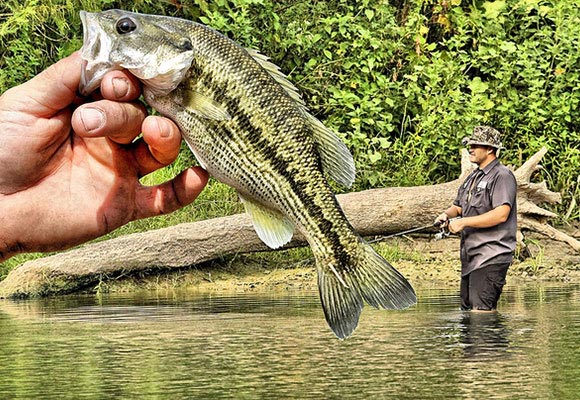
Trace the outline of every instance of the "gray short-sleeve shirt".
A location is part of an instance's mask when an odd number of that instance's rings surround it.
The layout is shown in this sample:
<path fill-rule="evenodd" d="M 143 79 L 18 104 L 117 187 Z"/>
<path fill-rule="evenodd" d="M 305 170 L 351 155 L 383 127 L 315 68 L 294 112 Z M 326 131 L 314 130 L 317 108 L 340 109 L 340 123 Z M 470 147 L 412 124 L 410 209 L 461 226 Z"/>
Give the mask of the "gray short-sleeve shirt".
<path fill-rule="evenodd" d="M 462 277 L 477 269 L 489 265 L 499 263 L 511 263 L 516 244 L 517 212 L 516 196 L 517 192 L 517 184 L 513 173 L 496 159 L 489 164 L 482 170 L 478 168 L 468 176 L 459 189 L 454 204 L 462 208 L 462 217 L 467 217 L 479 215 L 505 204 L 510 206 L 510 212 L 508 218 L 505 222 L 491 228 L 465 228 L 461 233 L 461 245 L 460 254 L 462 265 Z"/>

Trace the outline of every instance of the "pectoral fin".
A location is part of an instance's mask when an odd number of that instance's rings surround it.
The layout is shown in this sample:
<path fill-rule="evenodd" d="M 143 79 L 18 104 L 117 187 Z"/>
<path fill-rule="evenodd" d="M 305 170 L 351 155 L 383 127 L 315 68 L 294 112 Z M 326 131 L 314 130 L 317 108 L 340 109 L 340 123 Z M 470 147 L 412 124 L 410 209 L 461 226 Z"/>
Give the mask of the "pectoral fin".
<path fill-rule="evenodd" d="M 251 216 L 254 228 L 259 238 L 269 247 L 273 249 L 279 248 L 290 241 L 294 232 L 294 225 L 286 218 L 283 215 L 245 198 L 239 194 L 240 199 L 244 205 L 247 213 Z"/>
<path fill-rule="evenodd" d="M 223 106 L 207 96 L 194 90 L 188 89 L 190 90 L 183 90 L 183 95 L 180 102 L 182 106 L 202 117 L 208 119 L 220 121 L 227 121 L 231 119 L 231 116 Z"/>

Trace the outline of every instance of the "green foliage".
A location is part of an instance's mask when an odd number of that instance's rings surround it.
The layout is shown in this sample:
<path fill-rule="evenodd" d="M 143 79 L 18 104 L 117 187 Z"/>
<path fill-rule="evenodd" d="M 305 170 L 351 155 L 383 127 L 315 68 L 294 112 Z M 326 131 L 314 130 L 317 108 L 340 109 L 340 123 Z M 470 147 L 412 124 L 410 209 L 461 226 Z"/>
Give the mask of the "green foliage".
<path fill-rule="evenodd" d="M 574 2 L 562 1 L 515 0 L 507 1 L 484 2 L 482 7 L 465 9 L 457 7 L 450 11 L 449 19 L 455 31 L 439 45 L 439 51 L 453 54 L 457 61 L 465 66 L 465 78 L 471 81 L 467 87 L 471 93 L 471 100 L 482 107 L 470 107 L 463 115 L 472 115 L 472 122 L 490 122 L 504 133 L 509 161 L 518 165 L 544 145 L 551 149 L 545 159 L 546 172 L 544 176 L 552 188 L 563 193 L 565 202 L 560 211 L 564 211 L 577 190 L 578 168 L 580 160 L 580 132 L 578 122 L 580 115 L 578 85 L 580 81 L 579 65 L 580 57 L 576 49 L 580 36 L 580 13 Z"/>
<path fill-rule="evenodd" d="M 346 0 L 305 2 L 292 0 L 239 0 L 141 1 L 30 0 L 23 3 L 9 0 L 0 5 L 0 92 L 29 78 L 53 62 L 80 47 L 82 34 L 78 13 L 81 9 L 93 10 L 120 8 L 147 13 L 163 14 L 196 20 L 211 26 L 245 46 L 259 49 L 281 67 L 302 92 L 312 112 L 340 134 L 355 155 L 358 172 L 355 189 L 383 186 L 431 184 L 453 179 L 458 175 L 460 141 L 476 124 L 490 124 L 502 131 L 507 149 L 502 155 L 504 162 L 519 165 L 544 145 L 550 149 L 544 160 L 543 177 L 551 188 L 563 194 L 564 202 L 554 210 L 570 220 L 579 220 L 580 186 L 579 72 L 580 10 L 574 0 L 499 0 L 494 1 L 428 0 Z M 193 162 L 191 155 L 183 155 L 183 165 Z"/>

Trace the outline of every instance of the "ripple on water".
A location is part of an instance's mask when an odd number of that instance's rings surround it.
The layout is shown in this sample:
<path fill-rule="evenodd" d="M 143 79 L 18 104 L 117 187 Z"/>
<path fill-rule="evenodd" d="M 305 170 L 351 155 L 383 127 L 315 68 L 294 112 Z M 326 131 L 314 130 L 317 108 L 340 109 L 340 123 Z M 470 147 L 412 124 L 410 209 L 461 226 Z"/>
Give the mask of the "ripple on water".
<path fill-rule="evenodd" d="M 576 345 L 580 327 L 579 289 L 573 286 L 549 287 L 507 287 L 498 313 L 488 314 L 465 313 L 458 310 L 459 299 L 456 290 L 418 290 L 419 305 L 400 311 L 379 311 L 366 307 L 353 337 L 345 341 L 338 341 L 327 327 L 315 292 L 251 293 L 238 294 L 176 293 L 169 297 L 147 296 L 76 296 L 45 301 L 1 302 L 0 310 L 0 398 L 65 397 L 137 397 L 145 394 L 162 398 L 331 398 L 572 398 L 579 390 L 578 374 L 580 355 Z"/>

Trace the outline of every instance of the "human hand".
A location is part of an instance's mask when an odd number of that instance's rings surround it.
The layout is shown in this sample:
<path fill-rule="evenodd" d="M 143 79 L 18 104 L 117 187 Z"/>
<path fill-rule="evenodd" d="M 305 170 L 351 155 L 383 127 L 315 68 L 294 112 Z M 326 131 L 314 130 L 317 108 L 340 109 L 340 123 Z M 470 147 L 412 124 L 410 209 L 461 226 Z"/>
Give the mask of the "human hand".
<path fill-rule="evenodd" d="M 453 219 L 448 221 L 448 228 L 451 233 L 456 234 L 460 233 L 465 227 L 465 223 L 464 225 L 465 219 L 463 218 L 455 218 Z"/>
<path fill-rule="evenodd" d="M 140 184 L 139 178 L 173 162 L 179 152 L 181 136 L 176 125 L 166 118 L 148 116 L 144 107 L 136 101 L 140 94 L 139 82 L 128 73 L 117 71 L 107 74 L 101 85 L 102 100 L 91 102 L 76 96 L 81 72 L 80 54 L 76 53 L 53 65 L 29 81 L 5 92 L 0 99 L 0 261 L 20 252 L 60 250 L 105 234 L 133 220 L 168 213 L 192 202 L 207 183 L 207 173 L 199 167 L 189 168 L 170 181 L 157 186 L 147 187 Z"/>
<path fill-rule="evenodd" d="M 443 212 L 434 220 L 434 226 L 443 227 L 445 227 L 447 224 L 449 220 L 449 215 L 448 217 L 447 213 Z"/>

